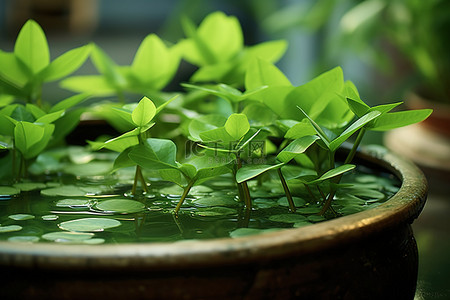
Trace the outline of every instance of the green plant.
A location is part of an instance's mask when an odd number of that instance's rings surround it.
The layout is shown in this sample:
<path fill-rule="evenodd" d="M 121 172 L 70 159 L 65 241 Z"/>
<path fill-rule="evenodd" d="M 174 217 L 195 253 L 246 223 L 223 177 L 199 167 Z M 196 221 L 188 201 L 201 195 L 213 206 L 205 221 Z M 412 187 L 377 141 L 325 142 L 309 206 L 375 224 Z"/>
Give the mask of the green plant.
<path fill-rule="evenodd" d="M 87 58 L 90 52 L 91 44 L 70 50 L 50 62 L 50 57 L 49 48 L 46 37 L 41 27 L 34 20 L 29 20 L 24 25 L 19 33 L 14 46 L 14 52 L 10 53 L 0 50 L 0 63 L 2 67 L 0 70 L 0 92 L 37 105 L 38 107 L 42 107 L 42 87 L 43 83 L 58 80 L 70 74 L 79 68 Z"/>
<path fill-rule="evenodd" d="M 125 121 L 135 128 L 115 138 L 110 139 L 104 142 L 88 141 L 93 150 L 108 149 L 119 153 L 114 162 L 113 171 L 124 167 L 128 167 L 136 165 L 136 169 L 133 186 L 131 192 L 134 196 L 136 194 L 137 186 L 139 181 L 144 192 L 148 192 L 147 185 L 139 164 L 130 159 L 129 155 L 135 148 L 139 148 L 145 143 L 148 133 L 147 131 L 155 124 L 152 120 L 156 114 L 160 112 L 164 107 L 174 99 L 170 100 L 160 107 L 156 108 L 153 102 L 145 96 L 136 104 L 129 104 L 125 105 L 121 108 L 116 108 L 118 115 Z"/>
<path fill-rule="evenodd" d="M 96 110 L 105 119 L 112 118 L 125 132 L 114 138 L 88 142 L 93 150 L 107 149 L 118 153 L 111 171 L 133 166 L 135 170 L 131 194 L 136 196 L 139 181 L 144 192 L 149 191 L 143 170 L 157 171 L 161 179 L 175 183 L 184 190 L 173 212 L 178 215 L 192 187 L 228 174 L 236 185 L 238 197 L 244 204 L 247 214 L 254 209 L 249 184 L 254 178 L 261 184 L 263 176 L 276 171 L 291 212 L 296 212 L 295 194 L 290 187 L 298 186 L 310 195 L 314 206 L 320 205 L 319 214 L 324 215 L 332 211 L 332 202 L 348 190 L 348 184 L 341 183 L 341 179 L 355 168 L 353 158 L 365 133 L 370 130 L 384 131 L 422 121 L 430 114 L 431 110 L 392 112 L 401 102 L 370 107 L 362 100 L 353 82 L 345 81 L 340 67 L 333 68 L 301 86 L 293 86 L 284 74 L 272 63 L 284 50 L 284 42 L 276 42 L 249 47 L 243 47 L 240 27 L 235 18 L 216 12 L 207 17 L 197 29 L 186 19 L 184 25 L 188 38 L 168 49 L 156 35 L 147 36 L 139 48 L 131 66 L 119 67 L 97 46 L 92 45 L 92 59 L 101 75 L 66 78 L 62 85 L 78 91 L 101 94 L 116 94 L 119 99 L 124 98 L 124 92 L 155 94 L 161 104 L 157 107 L 146 95 L 137 103 L 107 105 L 108 110 Z M 1 138 L 0 149 L 11 149 L 14 169 L 16 157 L 21 159 L 17 174 L 25 173 L 24 161 L 38 156 L 54 137 L 54 131 L 66 112 L 86 98 L 88 94 L 81 94 L 67 99 L 45 110 L 34 104 L 8 104 L 0 112 Z M 182 95 L 181 105 L 189 106 L 190 97 L 206 98 L 225 102 L 221 109 L 202 114 L 201 110 L 194 111 L 182 106 L 174 110 L 179 120 L 187 120 L 176 129 L 200 147 L 191 149 L 192 159 L 178 159 L 178 150 L 188 154 L 188 149 L 178 149 L 173 140 L 150 136 L 149 129 L 155 125 L 154 119 L 162 109 L 171 103 L 176 97 L 163 102 L 161 90 L 174 76 L 181 55 L 201 66 L 191 80 L 209 82 L 202 85 L 182 84 L 189 91 Z M 354 137 L 355 142 L 343 162 L 336 159 L 337 149 Z M 230 47 L 222 47 L 217 37 L 223 37 Z M 275 49 L 275 55 L 270 54 L 270 49 Z"/>

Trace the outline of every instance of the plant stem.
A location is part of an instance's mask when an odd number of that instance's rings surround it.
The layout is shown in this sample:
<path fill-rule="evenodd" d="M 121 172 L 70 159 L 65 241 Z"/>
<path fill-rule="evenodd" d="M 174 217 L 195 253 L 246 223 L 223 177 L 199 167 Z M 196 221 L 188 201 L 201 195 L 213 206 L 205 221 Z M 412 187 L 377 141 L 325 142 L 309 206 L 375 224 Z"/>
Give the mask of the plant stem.
<path fill-rule="evenodd" d="M 137 164 L 134 178 L 133 186 L 132 187 L 131 194 L 134 195 L 136 194 L 137 186 L 139 171 L 139 167 Z"/>
<path fill-rule="evenodd" d="M 289 188 L 285 179 L 283 175 L 282 176 L 281 168 L 278 168 L 277 171 L 285 193 L 289 204 L 290 210 L 290 211 L 295 213 L 296 212 L 296 208 L 291 194 Z"/>
<path fill-rule="evenodd" d="M 365 133 L 366 130 L 363 128 L 361 128 L 351 150 L 348 155 L 344 162 L 346 164 L 350 163 L 353 159 Z M 329 208 L 331 207 L 331 203 L 336 193 L 336 188 L 335 188 L 331 190 L 329 195 L 324 204 L 324 205 L 319 213 L 319 215 L 324 215 Z M 338 184 L 340 181 L 342 177 L 342 175 L 340 175 L 335 178 L 334 183 Z"/>
<path fill-rule="evenodd" d="M 175 215 L 178 215 L 179 209 L 180 211 L 181 206 L 183 203 L 190 190 L 194 184 L 195 182 L 195 180 L 191 180 L 188 185 L 184 188 L 184 191 L 175 209 Z"/>
<path fill-rule="evenodd" d="M 248 186 L 246 181 L 245 181 L 241 183 L 237 183 L 238 185 L 238 189 L 240 198 L 240 200 L 242 195 L 243 199 L 243 200 L 247 209 L 247 210 L 251 210 L 252 206 L 251 198 Z M 236 155 L 237 169 L 238 171 L 242 166 L 242 162 L 240 158 L 239 152 L 236 152 L 235 155 Z"/>
<path fill-rule="evenodd" d="M 366 129 L 365 128 L 361 128 L 354 143 L 352 148 L 347 157 L 344 163 L 345 164 L 346 164 L 350 163 L 353 159 L 359 146 L 366 131 Z"/>
<path fill-rule="evenodd" d="M 148 190 L 146 182 L 144 176 L 143 176 L 141 167 L 139 165 L 136 167 L 136 171 L 138 175 L 139 179 L 141 183 L 142 188 L 145 193 L 148 193 Z"/>

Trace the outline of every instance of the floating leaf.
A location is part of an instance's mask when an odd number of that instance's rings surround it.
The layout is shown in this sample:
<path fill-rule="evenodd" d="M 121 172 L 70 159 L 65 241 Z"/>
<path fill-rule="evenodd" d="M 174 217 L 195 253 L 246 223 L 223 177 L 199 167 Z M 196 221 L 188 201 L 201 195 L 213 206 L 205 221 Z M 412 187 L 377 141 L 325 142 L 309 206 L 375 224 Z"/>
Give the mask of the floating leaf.
<path fill-rule="evenodd" d="M 99 238 L 93 238 L 91 239 L 87 239 L 82 241 L 84 245 L 85 244 L 93 245 L 96 244 L 101 244 L 105 242 L 105 239 Z"/>
<path fill-rule="evenodd" d="M 56 220 L 60 217 L 58 215 L 50 214 L 51 215 L 46 215 L 42 216 L 42 219 L 46 221 L 51 221 Z"/>
<path fill-rule="evenodd" d="M 35 218 L 35 216 L 28 214 L 13 214 L 8 216 L 9 218 L 17 221 L 21 221 L 33 219 Z"/>
<path fill-rule="evenodd" d="M 58 225 L 58 227 L 64 230 L 76 232 L 100 232 L 106 229 L 117 227 L 121 225 L 120 221 L 114 219 L 104 218 L 84 218 L 63 222 Z"/>
<path fill-rule="evenodd" d="M 292 198 L 295 206 L 298 207 L 304 206 L 306 203 L 307 202 L 303 199 L 298 197 L 294 197 Z M 278 205 L 286 207 L 289 207 L 289 203 L 288 202 L 287 197 L 282 197 L 277 201 Z"/>
<path fill-rule="evenodd" d="M 145 205 L 142 203 L 138 201 L 125 199 L 112 199 L 110 200 L 106 200 L 98 203 L 95 207 L 97 209 L 106 212 L 119 213 L 123 214 L 134 213 L 140 212 L 145 210 Z"/>
<path fill-rule="evenodd" d="M 56 242 L 70 242 L 68 243 L 78 242 L 92 238 L 94 235 L 93 233 L 89 233 L 71 232 L 57 231 L 59 232 L 53 232 L 47 233 L 43 235 L 42 236 L 43 239 Z"/>
<path fill-rule="evenodd" d="M 29 191 L 41 189 L 48 187 L 45 185 L 47 184 L 35 182 L 31 182 L 27 183 L 17 183 L 12 186 L 14 187 L 21 190 L 22 191 Z"/>
<path fill-rule="evenodd" d="M 10 225 L 8 226 L 0 226 L 0 233 L 13 232 L 22 230 L 22 226 L 16 225 Z"/>
<path fill-rule="evenodd" d="M 203 217 L 220 216 L 234 215 L 238 212 L 235 209 L 226 207 L 209 207 L 207 208 L 199 209 L 196 213 L 195 211 L 195 215 Z"/>
<path fill-rule="evenodd" d="M 286 223 L 295 223 L 300 222 L 306 220 L 306 217 L 302 215 L 296 214 L 280 214 L 276 215 L 273 215 L 269 217 L 269 219 L 270 221 Z"/>
<path fill-rule="evenodd" d="M 232 198 L 234 197 L 227 197 L 221 196 L 223 197 L 203 197 L 192 201 L 193 203 L 197 205 L 208 206 L 224 206 L 228 207 L 237 205 L 237 202 Z"/>
<path fill-rule="evenodd" d="M 66 185 L 62 186 L 41 190 L 41 194 L 47 196 L 61 196 L 70 197 L 85 196 L 86 192 L 84 191 L 79 187 L 72 185 Z"/>
<path fill-rule="evenodd" d="M 39 237 L 33 236 L 13 236 L 8 238 L 8 241 L 13 242 L 31 243 L 37 242 L 39 241 Z"/>
<path fill-rule="evenodd" d="M 80 199 L 64 199 L 56 202 L 56 206 L 59 207 L 89 207 L 91 203 L 91 201 L 90 200 Z"/>
<path fill-rule="evenodd" d="M 16 195 L 20 193 L 20 189 L 13 187 L 0 186 L 0 196 L 9 196 Z"/>
<path fill-rule="evenodd" d="M 276 231 L 282 229 L 275 228 L 267 229 L 247 228 L 239 228 L 230 232 L 230 237 L 232 238 L 236 238 L 246 236 L 259 234 L 263 233 Z"/>

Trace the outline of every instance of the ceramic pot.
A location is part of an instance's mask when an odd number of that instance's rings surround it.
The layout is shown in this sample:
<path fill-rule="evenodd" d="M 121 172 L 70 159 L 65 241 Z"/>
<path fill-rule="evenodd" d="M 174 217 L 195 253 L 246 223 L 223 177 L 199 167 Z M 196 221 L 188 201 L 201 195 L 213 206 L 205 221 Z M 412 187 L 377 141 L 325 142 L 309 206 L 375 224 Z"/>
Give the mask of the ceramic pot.
<path fill-rule="evenodd" d="M 244 237 L 170 243 L 141 244 L 65 245 L 40 243 L 28 244 L 0 242 L 0 269 L 4 277 L 0 282 L 0 299 L 220 299 L 413 299 L 417 282 L 418 260 L 417 246 L 410 225 L 423 209 L 427 192 L 427 183 L 421 171 L 414 164 L 388 152 L 378 153 L 358 153 L 358 160 L 370 167 L 386 170 L 401 179 L 402 185 L 399 191 L 389 200 L 376 208 L 302 228 L 290 229 Z"/>

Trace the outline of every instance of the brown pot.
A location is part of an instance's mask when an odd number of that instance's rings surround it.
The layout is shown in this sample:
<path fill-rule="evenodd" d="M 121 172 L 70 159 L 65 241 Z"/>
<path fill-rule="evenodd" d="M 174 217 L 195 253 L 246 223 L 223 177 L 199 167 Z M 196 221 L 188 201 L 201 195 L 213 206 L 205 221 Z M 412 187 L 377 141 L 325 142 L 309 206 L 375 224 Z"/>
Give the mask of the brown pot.
<path fill-rule="evenodd" d="M 310 226 L 244 237 L 170 243 L 101 245 L 18 244 L 9 242 L 0 242 L 0 269 L 5 278 L 1 279 L 0 298 L 7 299 L 271 299 L 414 299 L 418 267 L 417 248 L 410 225 L 424 207 L 427 190 L 427 183 L 421 171 L 412 164 L 390 153 L 374 155 L 359 154 L 358 158 L 365 164 L 387 170 L 403 180 L 399 192 L 385 203 L 373 209 Z"/>

